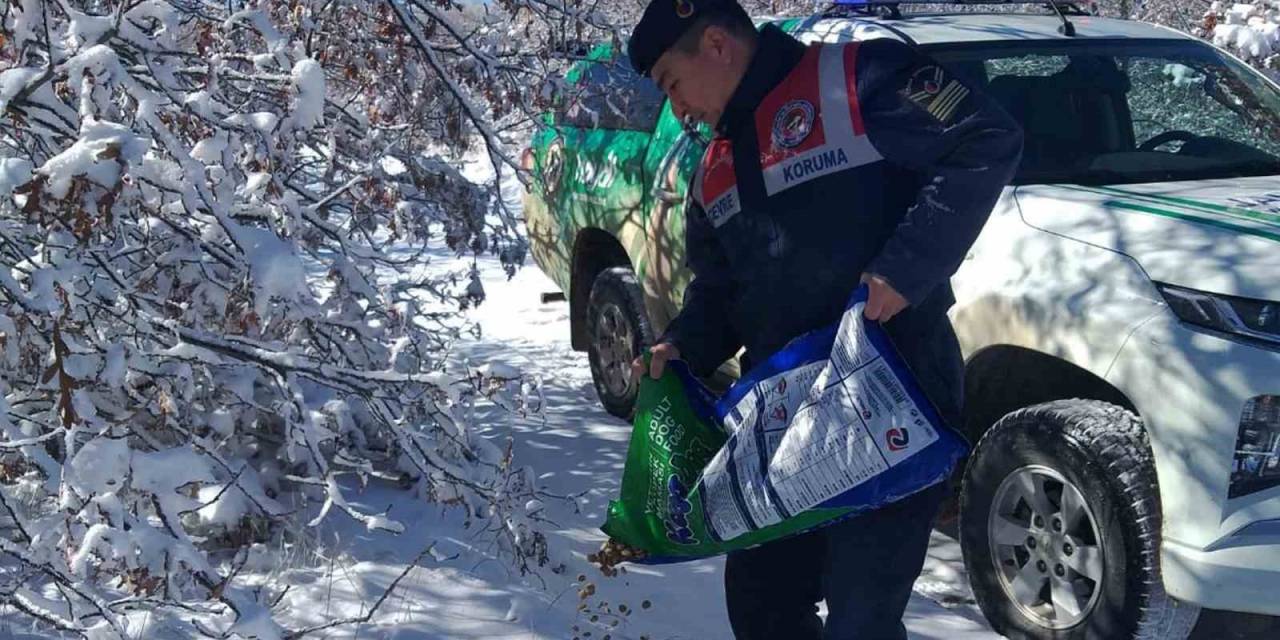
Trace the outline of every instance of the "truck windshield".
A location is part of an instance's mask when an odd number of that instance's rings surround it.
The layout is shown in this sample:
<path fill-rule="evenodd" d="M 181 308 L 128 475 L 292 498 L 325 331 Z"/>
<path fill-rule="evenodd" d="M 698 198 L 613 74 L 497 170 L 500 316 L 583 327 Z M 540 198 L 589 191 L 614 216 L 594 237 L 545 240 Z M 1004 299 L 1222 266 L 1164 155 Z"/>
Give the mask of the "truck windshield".
<path fill-rule="evenodd" d="M 1188 40 L 1093 40 L 1070 42 L 967 43 L 962 45 L 938 45 L 927 49 L 937 59 L 972 84 L 983 88 L 1024 126 L 1026 140 L 1023 160 L 1016 180 L 1018 184 L 1074 183 L 1111 184 L 1194 180 L 1280 174 L 1280 91 L 1254 70 L 1207 44 Z"/>

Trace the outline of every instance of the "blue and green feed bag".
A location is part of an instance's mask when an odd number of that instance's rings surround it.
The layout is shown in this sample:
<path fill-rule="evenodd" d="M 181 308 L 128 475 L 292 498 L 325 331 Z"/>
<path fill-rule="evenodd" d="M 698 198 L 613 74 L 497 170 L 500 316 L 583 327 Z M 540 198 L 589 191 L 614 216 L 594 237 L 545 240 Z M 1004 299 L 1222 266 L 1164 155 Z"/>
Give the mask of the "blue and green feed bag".
<path fill-rule="evenodd" d="M 619 500 L 611 502 L 603 529 L 613 544 L 627 548 L 626 559 L 647 563 L 678 562 L 747 548 L 807 531 L 895 502 L 945 480 L 968 449 L 964 439 L 938 416 L 879 324 L 863 319 L 867 290 L 864 285 L 853 294 L 838 324 L 799 337 L 750 372 L 718 399 L 697 381 L 683 362 L 672 361 L 662 379 L 642 378 Z"/>

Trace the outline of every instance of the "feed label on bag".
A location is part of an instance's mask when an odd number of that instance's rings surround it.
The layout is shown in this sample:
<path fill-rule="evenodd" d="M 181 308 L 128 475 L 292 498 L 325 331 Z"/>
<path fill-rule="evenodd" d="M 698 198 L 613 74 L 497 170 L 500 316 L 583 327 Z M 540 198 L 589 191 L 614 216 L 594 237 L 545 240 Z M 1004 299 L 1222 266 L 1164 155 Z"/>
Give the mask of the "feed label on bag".
<path fill-rule="evenodd" d="M 702 477 L 704 507 L 715 537 L 728 541 L 747 532 L 775 524 L 839 496 L 914 455 L 939 438 L 889 362 L 867 337 L 862 302 L 845 310 L 829 358 L 762 380 L 729 411 L 724 421 L 732 437 L 707 466 Z"/>

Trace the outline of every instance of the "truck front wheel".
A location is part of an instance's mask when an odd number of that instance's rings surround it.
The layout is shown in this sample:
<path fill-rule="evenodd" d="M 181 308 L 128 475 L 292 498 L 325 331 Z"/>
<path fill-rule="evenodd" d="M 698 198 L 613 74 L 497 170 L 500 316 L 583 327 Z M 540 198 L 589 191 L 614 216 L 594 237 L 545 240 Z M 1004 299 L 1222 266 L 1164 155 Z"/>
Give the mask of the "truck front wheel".
<path fill-rule="evenodd" d="M 1156 639 L 1182 640 L 1190 634 L 1200 608 L 1173 600 L 1163 590 L 1159 567 L 1161 513 L 1152 453 L 1140 418 L 1121 407 L 1094 400 L 1066 400 L 1042 404 L 1007 414 L 985 434 L 970 458 L 961 495 L 961 544 L 976 600 L 996 631 L 1010 638 L 1039 640 Z"/>

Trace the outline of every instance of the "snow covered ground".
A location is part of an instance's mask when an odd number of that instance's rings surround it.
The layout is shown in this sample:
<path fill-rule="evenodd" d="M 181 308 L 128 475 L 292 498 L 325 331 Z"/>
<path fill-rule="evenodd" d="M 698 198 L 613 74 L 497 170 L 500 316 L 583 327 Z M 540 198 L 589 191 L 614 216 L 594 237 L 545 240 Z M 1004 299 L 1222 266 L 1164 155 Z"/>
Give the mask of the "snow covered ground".
<path fill-rule="evenodd" d="M 609 500 L 617 495 L 631 426 L 605 413 L 597 402 L 585 354 L 573 352 L 569 345 L 569 309 L 566 302 L 542 304 L 540 293 L 555 291 L 555 285 L 531 263 L 508 280 L 498 260 L 489 258 L 478 263 L 488 300 L 467 313 L 479 329 L 478 337 L 459 343 L 451 356 L 451 369 L 498 362 L 542 380 L 547 405 L 541 415 L 524 419 L 487 405 L 476 408 L 486 437 L 503 447 L 511 444 L 516 465 L 531 465 L 547 492 L 577 499 L 546 499 L 545 528 L 554 565 L 563 563 L 565 569 L 521 576 L 490 544 L 491 534 L 468 527 L 461 510 L 422 502 L 388 482 L 372 482 L 363 490 L 350 481 L 344 489 L 354 506 L 372 512 L 383 511 L 406 526 L 404 535 L 373 532 L 340 513 L 330 514 L 310 536 L 292 536 L 309 542 L 278 548 L 255 547 L 242 573 L 248 582 L 287 588 L 276 609 L 288 628 L 298 629 L 346 618 L 362 618 L 403 571 L 409 572 L 368 622 L 339 625 L 306 636 L 320 638 L 446 640 L 643 640 L 718 640 L 731 638 L 723 600 L 722 558 L 656 567 L 628 566 L 625 574 L 608 579 L 584 559 L 604 541 L 599 529 Z M 989 630 L 968 594 L 958 544 L 938 533 L 905 621 L 914 639 L 974 640 L 999 637 Z M 131 633 L 141 639 L 173 637 L 140 610 L 129 616 Z M 0 616 L 0 638 L 26 640 L 47 636 Z M 465 270 L 466 263 L 439 253 L 426 268 Z M 518 207 L 521 186 L 508 180 L 504 198 Z M 472 179 L 484 179 L 486 168 L 474 162 L 467 168 Z"/>
<path fill-rule="evenodd" d="M 541 303 L 540 294 L 556 288 L 532 263 L 508 281 L 496 259 L 479 262 L 488 299 L 469 316 L 481 328 L 479 337 L 459 344 L 452 357 L 455 364 L 500 362 L 542 379 L 548 406 L 537 418 L 517 418 L 491 408 L 479 408 L 486 436 L 503 446 L 512 443 L 516 464 L 531 465 L 549 493 L 579 496 L 577 501 L 547 500 L 547 532 L 554 561 L 566 563 L 564 572 L 519 576 L 486 542 L 486 534 L 466 528 L 460 512 L 414 501 L 391 486 L 372 485 L 356 498 L 362 507 L 386 509 L 408 528 L 400 537 L 370 532 L 337 514 L 322 525 L 323 547 L 304 553 L 264 554 L 297 558 L 273 572 L 292 586 L 281 605 L 290 609 L 294 628 L 364 613 L 415 557 L 432 544 L 434 549 L 408 575 L 369 623 L 337 627 L 315 635 L 329 638 L 470 639 L 716 640 L 731 638 L 723 603 L 722 558 L 658 567 L 628 567 L 626 574 L 607 579 L 585 561 L 585 555 L 599 547 L 606 504 L 617 493 L 630 431 L 629 425 L 606 414 L 597 403 L 585 355 L 569 349 L 568 303 Z M 972 640 L 995 637 L 968 596 L 957 544 L 935 533 L 935 545 L 906 617 L 913 638 Z M 519 185 L 511 181 L 504 190 L 508 200 L 518 204 Z M 485 167 L 473 163 L 468 173 L 483 178 Z M 271 573 L 271 562 L 258 569 Z"/>
<path fill-rule="evenodd" d="M 525 268 L 508 282 L 497 262 L 481 264 L 489 299 L 471 314 L 482 330 L 481 338 L 458 345 L 457 362 L 502 362 L 542 378 L 548 403 L 543 416 L 517 420 L 492 409 L 486 435 L 503 444 L 512 441 L 516 463 L 532 465 L 550 493 L 580 495 L 577 512 L 568 501 L 547 500 L 547 531 L 555 558 L 567 564 L 563 575 L 545 571 L 541 577 L 515 575 L 506 562 L 483 544 L 484 534 L 465 529 L 459 512 L 413 501 L 393 487 L 372 485 L 358 498 L 361 507 L 386 508 L 408 528 L 399 538 L 368 531 L 336 514 L 323 526 L 327 560 L 309 560 L 279 576 L 295 586 L 285 598 L 298 627 L 365 611 L 413 558 L 434 541 L 434 551 L 412 571 L 369 624 L 343 626 L 316 637 L 392 639 L 563 639 L 574 638 L 717 640 L 731 638 L 723 604 L 721 559 L 657 567 L 632 567 L 616 578 L 604 578 L 584 560 L 604 539 L 598 530 L 608 501 L 616 496 L 630 430 L 629 425 L 608 415 L 598 406 L 585 356 L 569 349 L 567 303 L 541 304 L 539 294 L 555 287 L 537 268 Z M 993 639 L 976 608 L 966 602 L 958 547 L 943 535 L 935 534 L 935 547 L 906 617 L 913 639 Z M 581 599 L 579 575 L 595 586 L 595 594 Z M 960 605 L 945 609 L 929 597 L 951 603 L 961 599 Z"/>
<path fill-rule="evenodd" d="M 479 328 L 478 337 L 461 342 L 451 354 L 451 368 L 492 363 L 505 364 L 542 379 L 546 402 L 543 414 L 523 419 L 491 406 L 477 406 L 478 423 L 486 425 L 483 435 L 501 446 L 511 445 L 517 465 L 531 465 L 547 492 L 578 498 L 545 500 L 546 532 L 556 572 L 548 568 L 523 576 L 491 545 L 492 535 L 468 525 L 461 510 L 416 500 L 390 482 L 374 481 L 363 489 L 350 480 L 343 488 L 351 504 L 366 512 L 382 512 L 406 526 L 402 535 L 371 531 L 339 512 L 331 513 L 317 528 L 291 536 L 292 545 L 255 546 L 239 574 L 248 584 L 261 584 L 269 598 L 287 585 L 274 610 L 290 630 L 339 620 L 363 618 L 403 572 L 405 577 L 367 622 L 351 622 L 308 634 L 308 638 L 451 640 L 726 640 L 731 638 L 723 600 L 722 558 L 656 567 L 628 566 L 625 574 L 607 579 L 584 559 L 604 541 L 599 529 L 608 501 L 617 495 L 631 426 L 603 412 L 596 399 L 585 354 L 570 350 L 567 303 L 542 304 L 540 294 L 555 287 L 532 263 L 508 280 L 498 260 L 490 258 L 478 262 L 488 300 L 467 314 Z M 993 637 L 968 594 L 957 544 L 937 533 L 931 556 L 905 616 L 913 639 L 974 640 Z M 149 640 L 179 638 L 140 606 L 128 615 L 130 637 Z M 28 640 L 51 636 L 14 618 L 0 614 L 0 639 Z M 467 263 L 439 252 L 425 268 L 465 271 Z M 241 621 L 241 637 L 270 637 L 261 618 Z M 508 180 L 505 199 L 518 206 L 521 186 Z M 483 179 L 487 171 L 475 162 L 467 168 L 473 178 Z"/>

